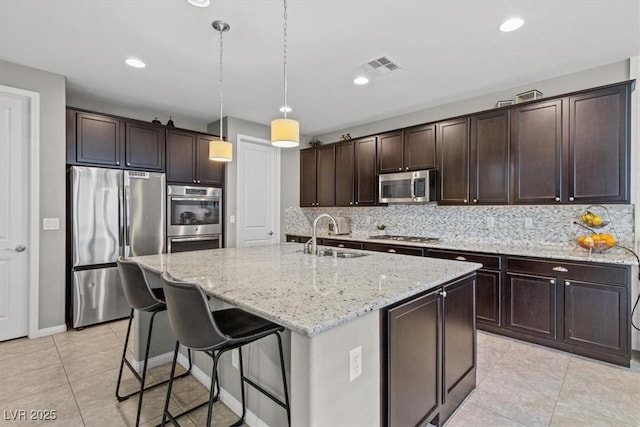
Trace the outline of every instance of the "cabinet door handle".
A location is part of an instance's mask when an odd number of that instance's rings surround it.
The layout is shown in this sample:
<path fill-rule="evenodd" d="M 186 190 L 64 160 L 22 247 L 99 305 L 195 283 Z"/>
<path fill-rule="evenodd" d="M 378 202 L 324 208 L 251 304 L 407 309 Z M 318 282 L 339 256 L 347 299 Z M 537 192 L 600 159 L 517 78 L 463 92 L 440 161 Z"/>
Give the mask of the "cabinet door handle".
<path fill-rule="evenodd" d="M 447 296 L 447 292 L 443 290 L 444 291 L 440 291 L 439 294 L 440 295 L 444 298 L 448 297 Z"/>
<path fill-rule="evenodd" d="M 473 199 L 473 203 L 477 203 L 479 201 L 477 199 Z"/>
<path fill-rule="evenodd" d="M 556 280 L 554 279 L 550 279 L 550 284 L 554 285 L 556 284 Z"/>
<path fill-rule="evenodd" d="M 120 165 L 120 162 L 118 161 L 116 161 L 116 165 Z"/>
<path fill-rule="evenodd" d="M 129 162 L 127 162 L 127 166 L 131 166 L 131 163 Z"/>
<path fill-rule="evenodd" d="M 565 281 L 565 286 L 570 286 L 571 285 L 570 281 Z"/>
<path fill-rule="evenodd" d="M 464 203 L 468 203 L 468 200 L 466 199 L 463 200 Z"/>
<path fill-rule="evenodd" d="M 555 201 L 559 202 L 560 201 L 560 197 L 556 196 L 555 199 Z"/>
<path fill-rule="evenodd" d="M 296 243 L 298 242 L 297 239 L 293 238 L 295 239 L 291 239 L 290 241 Z"/>
<path fill-rule="evenodd" d="M 398 168 L 399 171 L 403 171 L 402 170 L 401 166 L 400 168 Z"/>
<path fill-rule="evenodd" d="M 388 249 L 388 251 L 386 252 L 392 253 L 396 253 L 396 250 L 394 249 Z"/>
<path fill-rule="evenodd" d="M 567 268 L 561 266 L 557 266 L 552 268 L 553 271 L 561 272 L 565 272 L 565 273 L 569 271 Z"/>
<path fill-rule="evenodd" d="M 360 203 L 356 201 L 355 204 L 358 205 Z"/>
<path fill-rule="evenodd" d="M 353 205 L 353 202 L 351 201 L 348 203 L 351 205 Z"/>
<path fill-rule="evenodd" d="M 461 256 L 456 256 L 455 259 L 461 261 L 466 261 L 467 259 L 465 257 Z"/>
<path fill-rule="evenodd" d="M 404 169 L 408 171 L 409 169 L 409 167 L 407 167 Z"/>
<path fill-rule="evenodd" d="M 344 245 L 342 244 L 338 244 L 338 247 L 343 248 L 344 248 Z"/>
<path fill-rule="evenodd" d="M 575 199 L 573 196 L 569 197 L 568 201 L 569 200 L 570 201 L 574 201 Z"/>

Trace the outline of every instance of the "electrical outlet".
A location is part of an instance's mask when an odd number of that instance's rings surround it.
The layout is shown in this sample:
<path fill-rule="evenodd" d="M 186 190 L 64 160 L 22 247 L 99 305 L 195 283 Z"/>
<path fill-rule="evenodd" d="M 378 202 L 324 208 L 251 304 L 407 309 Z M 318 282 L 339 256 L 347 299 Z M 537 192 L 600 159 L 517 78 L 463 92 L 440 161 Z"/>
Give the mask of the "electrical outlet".
<path fill-rule="evenodd" d="M 533 221 L 531 217 L 525 217 L 524 221 L 524 225 L 526 229 L 532 229 L 533 227 Z"/>
<path fill-rule="evenodd" d="M 237 369 L 239 369 L 239 354 L 237 349 L 235 349 L 231 351 L 232 361 L 232 366 Z"/>
<path fill-rule="evenodd" d="M 59 218 L 43 218 L 43 230 L 59 230 L 60 226 L 59 225 Z"/>
<path fill-rule="evenodd" d="M 232 214 L 233 215 L 230 215 L 229 219 L 229 223 L 231 224 L 235 224 L 236 222 L 236 216 Z"/>
<path fill-rule="evenodd" d="M 488 216 L 486 219 L 486 225 L 488 229 L 492 229 L 495 228 L 495 217 L 491 216 Z"/>
<path fill-rule="evenodd" d="M 357 378 L 362 374 L 362 347 L 358 346 L 349 352 L 349 381 L 352 381 Z"/>

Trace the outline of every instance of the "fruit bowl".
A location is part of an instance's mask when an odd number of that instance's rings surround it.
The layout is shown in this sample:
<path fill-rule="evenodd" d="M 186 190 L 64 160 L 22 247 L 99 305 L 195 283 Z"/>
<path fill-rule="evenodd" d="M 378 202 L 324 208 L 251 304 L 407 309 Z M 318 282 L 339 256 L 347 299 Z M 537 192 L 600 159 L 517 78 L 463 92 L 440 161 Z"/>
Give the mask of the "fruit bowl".
<path fill-rule="evenodd" d="M 616 239 L 612 235 L 608 234 L 601 234 L 593 233 L 595 234 L 580 236 L 576 239 L 576 243 L 581 247 L 585 249 L 594 251 L 598 252 L 602 252 L 611 248 L 617 244 Z"/>
<path fill-rule="evenodd" d="M 586 213 L 580 216 L 580 221 L 587 226 L 593 228 L 602 228 L 610 224 L 610 221 L 604 220 L 602 216 L 594 213 L 588 210 L 587 209 Z"/>

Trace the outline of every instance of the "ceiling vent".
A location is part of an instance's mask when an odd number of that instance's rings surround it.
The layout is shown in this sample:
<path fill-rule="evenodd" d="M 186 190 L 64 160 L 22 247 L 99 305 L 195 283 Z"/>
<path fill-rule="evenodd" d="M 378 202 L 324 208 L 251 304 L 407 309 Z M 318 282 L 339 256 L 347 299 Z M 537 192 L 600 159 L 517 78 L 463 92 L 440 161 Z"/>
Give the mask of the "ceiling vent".
<path fill-rule="evenodd" d="M 401 68 L 399 64 L 389 57 L 387 56 L 382 56 L 377 58 L 376 58 L 369 61 L 356 67 L 359 71 L 366 74 L 371 77 L 375 77 L 385 75 L 393 71 L 395 71 Z"/>

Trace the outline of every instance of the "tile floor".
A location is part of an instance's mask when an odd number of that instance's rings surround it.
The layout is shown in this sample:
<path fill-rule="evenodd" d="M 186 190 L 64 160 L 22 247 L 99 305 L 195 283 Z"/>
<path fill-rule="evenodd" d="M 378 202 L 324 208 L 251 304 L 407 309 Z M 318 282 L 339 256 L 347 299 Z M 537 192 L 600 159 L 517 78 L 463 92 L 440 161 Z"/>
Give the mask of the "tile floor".
<path fill-rule="evenodd" d="M 474 426 L 640 426 L 640 363 L 635 361 L 632 369 L 626 369 L 557 351 L 486 333 L 478 332 L 478 387 L 448 422 L 449 427 Z M 34 340 L 21 339 L 0 343 L 0 426 L 35 426 L 36 422 L 10 421 L 10 411 L 36 409 L 57 411 L 57 420 L 41 423 L 47 426 L 132 426 L 135 421 L 137 397 L 118 403 L 114 396 L 121 351 L 126 331 L 126 321 L 119 321 Z M 207 390 L 190 376 L 176 383 L 171 404 L 171 410 L 180 410 L 207 398 Z M 159 424 L 166 388 L 160 387 L 145 394 L 141 425 L 151 426 Z M 238 418 L 219 402 L 215 409 L 214 426 L 228 426 Z M 185 426 L 203 425 L 206 419 L 206 407 L 179 421 Z M 161 366 L 150 371 L 151 378 L 158 380 L 168 377 L 168 366 Z M 123 392 L 133 391 L 138 383 L 126 370 Z"/>

